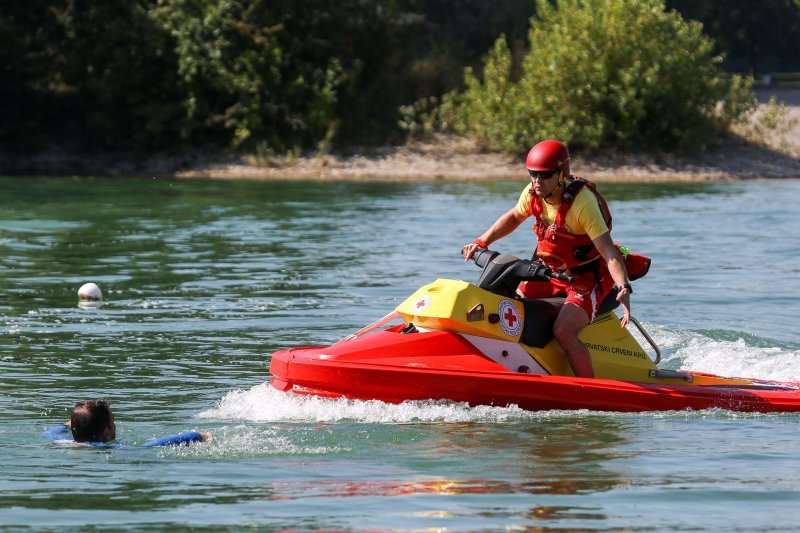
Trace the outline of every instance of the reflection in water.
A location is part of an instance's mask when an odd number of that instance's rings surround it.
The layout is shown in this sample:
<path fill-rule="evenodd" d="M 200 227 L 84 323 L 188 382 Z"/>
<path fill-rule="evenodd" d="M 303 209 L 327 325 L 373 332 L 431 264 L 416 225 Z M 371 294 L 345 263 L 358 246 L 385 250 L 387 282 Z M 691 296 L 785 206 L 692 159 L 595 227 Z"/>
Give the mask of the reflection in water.
<path fill-rule="evenodd" d="M 604 520 L 608 518 L 606 514 L 584 506 L 573 507 L 561 506 L 534 506 L 525 514 L 525 518 L 536 520 L 558 521 L 565 520 Z"/>
<path fill-rule="evenodd" d="M 466 452 L 475 460 L 491 464 L 491 470 L 503 476 L 514 475 L 521 479 L 516 485 L 521 491 L 536 494 L 565 494 L 588 493 L 608 490 L 626 482 L 623 476 L 612 468 L 615 460 L 631 458 L 636 453 L 620 450 L 631 438 L 626 434 L 637 429 L 619 418 L 593 416 L 589 417 L 562 417 L 552 420 L 544 418 L 534 424 L 502 426 L 463 425 L 451 426 L 441 434 L 447 438 L 438 442 L 434 453 L 438 455 L 462 454 Z"/>
<path fill-rule="evenodd" d="M 547 423 L 546 433 L 543 438 L 531 439 L 528 457 L 532 460 L 523 462 L 522 467 L 525 476 L 536 480 L 541 488 L 538 492 L 565 494 L 606 491 L 625 482 L 623 476 L 613 468 L 613 461 L 630 458 L 634 453 L 619 450 L 629 441 L 628 432 L 635 431 L 634 426 L 613 418 L 589 417 L 591 418 L 578 418 L 568 423 Z"/>
<path fill-rule="evenodd" d="M 636 452 L 622 451 L 629 439 L 625 432 L 636 431 L 635 426 L 613 418 L 573 416 L 541 421 L 535 424 L 444 424 L 440 426 L 415 426 L 395 427 L 395 446 L 404 449 L 407 454 L 405 465 L 417 474 L 410 479 L 407 474 L 400 478 L 379 479 L 347 478 L 280 481 L 269 485 L 269 497 L 279 499 L 386 497 L 418 495 L 486 495 L 490 494 L 573 495 L 607 491 L 627 483 L 625 476 L 613 467 L 616 460 L 634 457 Z M 450 457 L 454 463 L 451 476 L 436 476 L 431 465 L 434 460 L 441 465 L 442 457 Z M 528 512 L 532 518 L 548 518 L 552 513 L 563 514 L 570 512 L 567 508 L 551 509 L 536 505 Z M 405 436 L 413 446 L 397 441 Z M 345 435 L 352 430 L 342 428 Z"/>
<path fill-rule="evenodd" d="M 277 482 L 270 485 L 275 499 L 299 499 L 313 497 L 338 498 L 359 497 L 384 497 L 433 494 L 446 495 L 473 494 L 509 494 L 527 491 L 523 485 L 491 480 L 463 480 L 442 478 L 438 479 L 409 481 L 400 479 L 390 480 L 348 480 L 344 479 L 328 480 L 322 479 L 311 481 Z"/>
<path fill-rule="evenodd" d="M 540 498 L 570 496 L 608 491 L 628 483 L 625 475 L 614 467 L 615 461 L 636 456 L 636 452 L 623 450 L 629 441 L 628 432 L 637 432 L 635 425 L 610 417 L 584 417 L 576 415 L 552 420 L 543 419 L 533 424 L 444 424 L 438 427 L 412 426 L 395 430 L 422 434 L 424 438 L 415 437 L 413 450 L 399 442 L 395 444 L 409 452 L 405 464 L 417 474 L 385 479 L 365 479 L 358 477 L 323 478 L 274 482 L 263 492 L 266 498 L 291 500 L 357 498 L 367 501 L 376 498 L 448 497 L 457 496 L 466 505 L 470 498 L 491 496 L 496 504 L 456 513 L 452 504 L 437 506 L 438 499 L 427 500 L 426 510 L 397 511 L 397 515 L 417 518 L 462 519 L 471 516 L 489 520 L 518 520 L 558 523 L 567 520 L 601 521 L 609 517 L 600 507 L 594 508 L 576 499 L 573 504 L 546 505 Z M 454 461 L 451 475 L 437 476 L 433 472 L 448 468 L 442 465 L 444 456 Z M 431 467 L 431 459 L 435 457 L 439 467 Z"/>

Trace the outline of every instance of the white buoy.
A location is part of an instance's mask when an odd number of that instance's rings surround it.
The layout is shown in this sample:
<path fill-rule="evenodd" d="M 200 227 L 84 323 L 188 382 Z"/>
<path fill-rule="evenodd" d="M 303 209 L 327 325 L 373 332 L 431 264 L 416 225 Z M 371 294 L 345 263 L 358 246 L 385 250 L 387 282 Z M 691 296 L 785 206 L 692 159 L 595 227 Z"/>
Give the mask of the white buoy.
<path fill-rule="evenodd" d="M 101 301 L 102 299 L 102 292 L 99 286 L 94 283 L 86 283 L 80 287 L 78 292 L 79 300 L 79 305 L 91 305 Z"/>

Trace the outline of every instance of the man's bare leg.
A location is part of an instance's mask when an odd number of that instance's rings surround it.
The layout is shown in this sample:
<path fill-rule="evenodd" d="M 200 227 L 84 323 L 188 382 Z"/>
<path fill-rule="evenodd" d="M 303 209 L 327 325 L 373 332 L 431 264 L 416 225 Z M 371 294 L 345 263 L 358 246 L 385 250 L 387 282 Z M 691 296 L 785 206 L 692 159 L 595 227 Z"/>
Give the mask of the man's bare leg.
<path fill-rule="evenodd" d="M 594 373 L 590 353 L 578 336 L 579 332 L 590 322 L 585 310 L 573 303 L 566 303 L 561 310 L 554 325 L 554 335 L 557 341 L 566 354 L 574 374 L 578 377 L 594 377 Z"/>

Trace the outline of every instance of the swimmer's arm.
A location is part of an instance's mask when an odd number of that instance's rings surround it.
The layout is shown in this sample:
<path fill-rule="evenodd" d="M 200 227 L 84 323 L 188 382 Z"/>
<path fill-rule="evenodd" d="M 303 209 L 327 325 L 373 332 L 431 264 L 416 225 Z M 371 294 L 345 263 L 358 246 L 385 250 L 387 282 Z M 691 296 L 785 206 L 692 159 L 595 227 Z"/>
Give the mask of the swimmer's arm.
<path fill-rule="evenodd" d="M 46 429 L 42 434 L 43 437 L 49 440 L 54 441 L 61 440 L 72 439 L 71 431 L 68 422 L 67 424 L 63 424 Z"/>
<path fill-rule="evenodd" d="M 152 440 L 141 445 L 143 447 L 174 446 L 189 445 L 196 442 L 209 442 L 213 440 L 210 434 L 206 432 L 191 431 L 171 436 Z"/>

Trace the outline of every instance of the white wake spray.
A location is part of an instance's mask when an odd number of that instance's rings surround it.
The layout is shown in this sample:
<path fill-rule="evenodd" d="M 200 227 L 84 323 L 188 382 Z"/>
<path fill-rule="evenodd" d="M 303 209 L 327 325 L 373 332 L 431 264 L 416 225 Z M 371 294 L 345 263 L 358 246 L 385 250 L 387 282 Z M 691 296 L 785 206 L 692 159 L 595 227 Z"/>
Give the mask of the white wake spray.
<path fill-rule="evenodd" d="M 278 391 L 264 382 L 247 390 L 234 390 L 225 395 L 213 409 L 200 413 L 200 418 L 273 422 L 323 423 L 346 422 L 399 424 L 406 423 L 463 422 L 502 422 L 556 416 L 554 412 L 534 413 L 512 406 L 502 408 L 485 406 L 470 407 L 466 404 L 443 401 L 410 401 L 399 404 L 390 404 L 376 400 L 362 401 L 290 394 Z"/>
<path fill-rule="evenodd" d="M 555 411 L 533 412 L 523 410 L 516 406 L 502 407 L 479 406 L 471 407 L 467 404 L 443 401 L 409 401 L 398 404 L 391 404 L 375 400 L 365 401 L 325 398 L 280 392 L 265 382 L 246 390 L 234 390 L 226 394 L 215 407 L 199 414 L 199 418 L 245 422 L 288 423 L 367 423 L 390 424 L 465 423 L 473 422 L 498 423 L 533 422 L 548 419 L 593 416 L 609 416 L 608 412 L 582 411 Z M 717 340 L 698 332 L 675 330 L 647 324 L 648 330 L 665 355 L 660 367 L 700 371 L 731 377 L 744 377 L 782 381 L 800 381 L 800 353 L 792 348 L 755 346 L 742 338 L 734 340 Z M 633 414 L 614 413 L 613 416 L 651 416 L 645 413 Z M 682 411 L 674 416 L 696 416 Z M 652 416 L 665 416 L 654 412 Z"/>
<path fill-rule="evenodd" d="M 651 325 L 646 326 L 664 353 L 664 360 L 660 366 L 665 366 L 715 374 L 730 377 L 740 377 L 792 382 L 800 382 L 800 350 L 784 346 L 772 346 L 756 345 L 742 337 L 735 340 L 718 340 L 699 332 L 670 330 Z"/>

